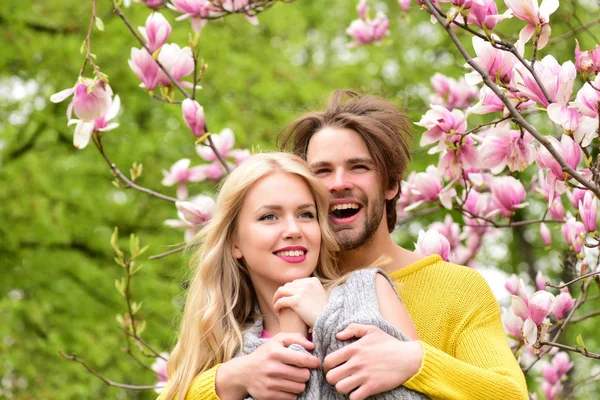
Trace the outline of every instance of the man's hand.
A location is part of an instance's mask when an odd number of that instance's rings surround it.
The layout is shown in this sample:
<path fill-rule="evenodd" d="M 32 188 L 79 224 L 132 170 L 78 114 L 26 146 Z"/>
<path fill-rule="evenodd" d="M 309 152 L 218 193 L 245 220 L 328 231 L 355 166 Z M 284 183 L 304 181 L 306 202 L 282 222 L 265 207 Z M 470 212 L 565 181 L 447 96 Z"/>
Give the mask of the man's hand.
<path fill-rule="evenodd" d="M 350 400 L 361 400 L 373 395 L 397 388 L 417 373 L 422 363 L 423 353 L 421 345 L 417 342 L 402 342 L 373 326 L 352 324 L 335 336 L 340 340 L 348 340 L 356 336 L 359 340 L 325 357 L 323 368 L 328 382 L 336 387 L 337 391 L 343 394 L 350 394 Z"/>
<path fill-rule="evenodd" d="M 284 308 L 289 308 L 296 312 L 300 317 L 309 327 L 313 327 L 318 316 L 328 302 L 328 296 L 320 281 L 314 277 L 295 280 L 287 283 L 276 291 L 273 300 L 275 313 Z"/>
<path fill-rule="evenodd" d="M 216 383 L 216 390 L 219 397 L 223 400 L 237 400 L 242 399 L 250 395 L 255 398 L 263 400 L 293 400 L 303 391 L 310 376 L 310 369 L 318 368 L 320 363 L 318 358 L 304 353 L 286 348 L 295 342 L 310 351 L 315 346 L 303 336 L 296 333 L 279 333 L 258 348 L 255 352 L 245 356 L 235 358 L 224 364 L 217 370 Z"/>

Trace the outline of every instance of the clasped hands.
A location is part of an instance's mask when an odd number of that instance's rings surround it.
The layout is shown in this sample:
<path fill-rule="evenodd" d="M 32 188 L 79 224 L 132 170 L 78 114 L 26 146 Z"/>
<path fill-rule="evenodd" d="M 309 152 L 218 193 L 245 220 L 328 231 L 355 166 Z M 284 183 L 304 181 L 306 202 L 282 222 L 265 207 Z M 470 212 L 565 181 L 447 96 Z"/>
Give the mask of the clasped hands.
<path fill-rule="evenodd" d="M 279 333 L 253 353 L 244 357 L 247 371 L 252 371 L 251 377 L 248 381 L 247 392 L 256 399 L 275 400 L 295 399 L 297 395 L 303 391 L 310 375 L 309 369 L 322 367 L 326 375 L 326 380 L 342 394 L 349 394 L 350 400 L 362 400 L 372 395 L 393 389 L 401 385 L 417 372 L 422 360 L 422 348 L 418 342 L 402 342 L 373 326 L 352 324 L 335 335 L 339 340 L 360 339 L 326 357 L 322 366 L 318 358 L 286 348 L 295 342 L 309 351 L 314 350 L 314 345 L 299 333 Z M 328 296 L 325 290 L 317 278 L 304 278 L 288 283 L 277 290 L 273 299 L 275 312 L 279 312 L 286 308 L 292 309 L 309 327 L 313 326 L 319 314 L 327 304 Z"/>

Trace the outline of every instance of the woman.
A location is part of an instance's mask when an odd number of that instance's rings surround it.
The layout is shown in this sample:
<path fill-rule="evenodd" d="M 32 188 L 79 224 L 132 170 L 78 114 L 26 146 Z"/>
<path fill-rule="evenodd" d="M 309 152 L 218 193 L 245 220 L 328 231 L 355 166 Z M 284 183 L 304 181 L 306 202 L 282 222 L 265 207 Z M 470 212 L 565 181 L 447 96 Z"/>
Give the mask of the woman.
<path fill-rule="evenodd" d="M 364 270 L 353 274 L 345 279 L 338 276 L 334 261 L 338 247 L 327 223 L 328 195 L 320 181 L 314 177 L 300 158 L 283 152 L 253 155 L 227 177 L 218 196 L 215 215 L 197 236 L 196 242 L 201 243 L 192 260 L 194 275 L 187 296 L 178 342 L 168 361 L 169 386 L 158 399 L 174 399 L 176 393 L 187 393 L 194 377 L 220 363 L 228 362 L 237 356 L 251 353 L 271 336 L 283 331 L 295 331 L 307 334 L 307 327 L 313 328 L 315 355 L 320 358 L 344 345 L 335 338 L 335 334 L 350 322 L 373 323 L 402 340 L 408 340 L 400 331 L 408 332 L 410 339 L 416 339 L 416 331 L 388 279 L 375 270 Z M 303 398 L 335 398 L 342 397 L 325 380 L 320 370 L 313 370 Z M 423 398 L 419 394 L 402 387 L 386 393 L 393 398 Z M 378 304 L 395 305 L 396 312 L 380 314 Z M 235 394 L 226 393 L 230 398 L 243 398 L 253 394 L 248 389 Z M 312 350 L 313 345 L 306 343 L 295 348 L 300 351 Z M 326 289 L 332 289 L 328 297 Z"/>

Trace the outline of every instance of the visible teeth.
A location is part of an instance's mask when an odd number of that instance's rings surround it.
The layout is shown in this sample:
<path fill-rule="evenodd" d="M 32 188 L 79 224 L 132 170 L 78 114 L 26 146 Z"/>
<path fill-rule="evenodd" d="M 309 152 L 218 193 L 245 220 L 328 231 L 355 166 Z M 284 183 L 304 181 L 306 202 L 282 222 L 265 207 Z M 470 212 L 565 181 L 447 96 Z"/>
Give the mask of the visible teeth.
<path fill-rule="evenodd" d="M 356 203 L 346 203 L 342 204 L 336 204 L 331 206 L 330 209 L 331 212 L 338 210 L 351 209 L 358 209 L 360 206 Z"/>
<path fill-rule="evenodd" d="M 275 254 L 276 256 L 285 257 L 299 257 L 304 255 L 304 251 L 300 250 L 296 250 L 292 251 L 286 251 L 276 252 Z"/>

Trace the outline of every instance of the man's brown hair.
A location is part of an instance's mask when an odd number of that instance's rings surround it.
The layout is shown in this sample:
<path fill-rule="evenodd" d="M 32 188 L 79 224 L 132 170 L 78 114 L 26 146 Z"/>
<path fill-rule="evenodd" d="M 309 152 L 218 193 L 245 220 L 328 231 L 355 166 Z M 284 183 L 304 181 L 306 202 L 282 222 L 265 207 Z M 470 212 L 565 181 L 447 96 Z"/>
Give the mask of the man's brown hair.
<path fill-rule="evenodd" d="M 358 133 L 365 143 L 380 175 L 384 184 L 383 190 L 391 190 L 398 184 L 398 194 L 392 199 L 386 201 L 386 208 L 388 231 L 392 232 L 395 226 L 397 217 L 396 210 L 396 204 L 399 197 L 401 180 L 411 158 L 409 148 L 412 141 L 412 133 L 409 118 L 400 108 L 391 102 L 380 97 L 372 95 L 361 95 L 349 90 L 339 90 L 332 93 L 325 111 L 311 112 L 295 120 L 280 132 L 277 142 L 280 149 L 286 151 L 291 143 L 291 151 L 306 160 L 308 145 L 313 135 L 325 127 L 350 129 Z"/>

